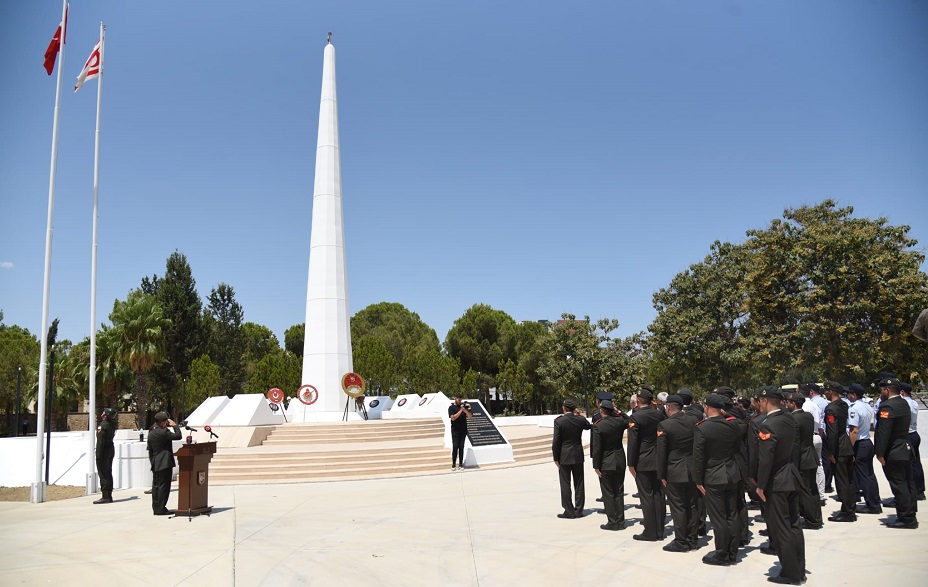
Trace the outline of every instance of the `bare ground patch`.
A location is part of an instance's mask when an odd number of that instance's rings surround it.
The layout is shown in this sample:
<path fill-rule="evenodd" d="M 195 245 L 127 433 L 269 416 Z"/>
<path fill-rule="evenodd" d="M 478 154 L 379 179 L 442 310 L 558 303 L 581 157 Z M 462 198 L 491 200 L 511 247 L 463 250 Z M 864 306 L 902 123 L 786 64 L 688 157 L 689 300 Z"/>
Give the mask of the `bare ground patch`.
<path fill-rule="evenodd" d="M 54 501 L 78 497 L 85 495 L 85 487 L 78 486 L 56 485 L 47 485 L 45 495 L 46 501 Z M 30 499 L 30 486 L 18 487 L 10 487 L 0 486 L 0 501 L 15 501 L 28 502 Z"/>

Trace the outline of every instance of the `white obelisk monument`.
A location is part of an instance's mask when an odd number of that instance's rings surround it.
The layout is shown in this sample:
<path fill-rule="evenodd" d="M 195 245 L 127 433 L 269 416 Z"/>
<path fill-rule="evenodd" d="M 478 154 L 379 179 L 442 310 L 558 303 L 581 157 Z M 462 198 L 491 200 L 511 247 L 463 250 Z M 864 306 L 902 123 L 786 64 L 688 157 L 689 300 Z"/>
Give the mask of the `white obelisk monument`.
<path fill-rule="evenodd" d="M 294 397 L 289 406 L 288 415 L 289 421 L 325 421 L 341 419 L 348 397 L 341 388 L 341 377 L 353 370 L 350 329 L 340 165 L 335 62 L 335 52 L 330 33 L 324 56 L 314 184 L 302 377 L 302 385 L 312 385 L 318 394 L 302 392 L 303 400 Z M 349 414 L 354 416 L 353 402 Z"/>

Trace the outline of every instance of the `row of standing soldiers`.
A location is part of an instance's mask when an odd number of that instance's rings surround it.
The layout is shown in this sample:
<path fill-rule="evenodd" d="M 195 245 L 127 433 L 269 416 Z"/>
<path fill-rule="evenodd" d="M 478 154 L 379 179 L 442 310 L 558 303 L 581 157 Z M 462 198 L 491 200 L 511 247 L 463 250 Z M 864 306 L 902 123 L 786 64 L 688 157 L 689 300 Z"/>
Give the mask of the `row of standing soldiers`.
<path fill-rule="evenodd" d="M 628 418 L 607 399 L 602 400 L 592 426 L 590 453 L 600 484 L 607 521 L 601 528 L 616 531 L 624 528 L 624 480 L 626 467 L 636 481 L 643 517 L 643 531 L 634 540 L 661 542 L 668 504 L 674 527 L 674 540 L 662 548 L 669 552 L 686 552 L 698 548 L 698 537 L 706 534 L 706 516 L 712 524 L 715 550 L 702 558 L 705 564 L 724 566 L 735 565 L 739 548 L 747 544 L 751 537 L 745 492 L 761 505 L 769 542 L 759 550 L 778 557 L 782 566 L 779 575 L 767 577 L 770 582 L 797 585 L 806 581 L 804 530 L 822 529 L 821 499 L 815 477 L 820 464 L 813 439 L 818 432 L 812 415 L 802 409 L 804 395 L 766 386 L 752 399 L 748 410 L 734 398 L 734 390 L 722 386 L 706 397 L 702 406 L 693 402 L 693 395 L 686 387 L 667 397 L 661 410 L 653 406 L 653 389 L 643 385 L 637 394 L 639 406 Z M 903 385 L 895 378 L 880 380 L 879 430 L 874 451 L 884 470 L 896 500 L 897 518 L 886 525 L 895 528 L 916 528 L 916 501 L 908 441 L 910 414 L 908 404 L 898 395 Z M 583 456 L 580 434 L 591 427 L 587 419 L 575 413 L 575 402 L 564 401 L 564 414 L 555 420 L 553 453 L 561 478 L 562 518 L 575 518 L 584 516 Z M 847 404 L 836 396 L 826 411 L 827 434 L 823 454 L 834 463 L 848 459 Z M 573 476 L 575 500 L 571 501 L 570 480 Z M 622 441 L 628 431 L 627 460 Z"/>

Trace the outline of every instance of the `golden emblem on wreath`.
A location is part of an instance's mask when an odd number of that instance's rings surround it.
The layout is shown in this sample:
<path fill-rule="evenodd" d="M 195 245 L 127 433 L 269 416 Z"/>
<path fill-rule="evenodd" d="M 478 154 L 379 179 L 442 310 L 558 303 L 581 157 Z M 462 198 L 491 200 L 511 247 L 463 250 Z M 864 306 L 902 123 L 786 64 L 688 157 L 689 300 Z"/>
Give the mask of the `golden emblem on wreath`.
<path fill-rule="evenodd" d="M 353 398 L 356 398 L 365 394 L 366 384 L 361 376 L 352 372 L 348 372 L 342 378 L 341 383 L 343 391 L 349 396 Z"/>

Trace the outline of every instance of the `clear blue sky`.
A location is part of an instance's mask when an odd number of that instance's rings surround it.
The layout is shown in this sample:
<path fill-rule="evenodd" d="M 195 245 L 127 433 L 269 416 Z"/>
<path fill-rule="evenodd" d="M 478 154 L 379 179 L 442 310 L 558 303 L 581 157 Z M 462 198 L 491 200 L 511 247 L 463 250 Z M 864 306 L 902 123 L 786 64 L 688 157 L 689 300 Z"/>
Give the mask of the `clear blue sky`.
<path fill-rule="evenodd" d="M 277 335 L 304 319 L 314 161 L 323 49 L 328 30 L 336 48 L 350 313 L 374 303 L 396 301 L 420 315 L 443 338 L 454 321 L 474 303 L 487 303 L 519 319 L 555 319 L 563 312 L 620 319 L 622 336 L 645 329 L 653 318 L 652 294 L 690 264 L 701 260 L 715 239 L 741 242 L 747 229 L 764 227 L 784 209 L 834 198 L 866 217 L 887 216 L 893 224 L 909 224 L 922 249 L 928 242 L 928 2 L 899 0 L 529 2 L 523 1 L 291 2 L 73 1 L 65 59 L 49 316 L 61 318 L 60 336 L 78 340 L 89 334 L 93 146 L 97 82 L 69 91 L 95 42 L 101 19 L 107 24 L 101 168 L 98 321 L 146 275 L 163 272 L 165 260 L 175 249 L 188 256 L 202 297 L 220 282 L 232 284 L 248 320 L 269 326 Z M 0 3 L 0 46 L 6 62 L 0 96 L 0 302 L 7 323 L 40 330 L 49 161 L 55 82 L 42 68 L 43 53 L 60 18 L 60 0 L 11 0 Z"/>

